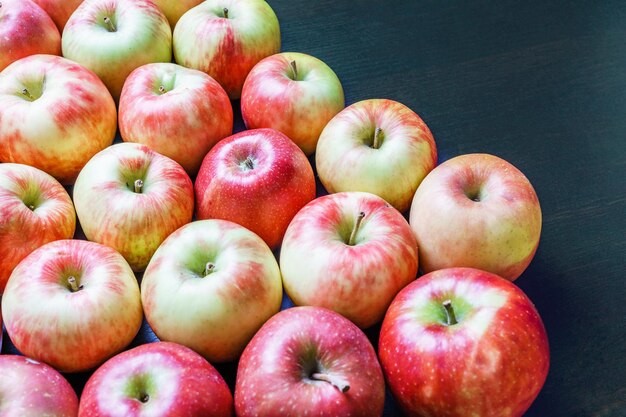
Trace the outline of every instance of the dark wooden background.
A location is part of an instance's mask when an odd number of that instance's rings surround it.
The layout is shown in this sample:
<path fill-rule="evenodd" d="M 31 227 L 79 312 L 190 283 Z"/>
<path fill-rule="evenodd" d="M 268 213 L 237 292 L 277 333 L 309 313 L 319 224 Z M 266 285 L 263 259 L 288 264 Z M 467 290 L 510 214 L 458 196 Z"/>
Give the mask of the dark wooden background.
<path fill-rule="evenodd" d="M 419 113 L 435 135 L 440 162 L 462 153 L 483 152 L 499 155 L 521 169 L 534 185 L 542 205 L 544 224 L 538 253 L 529 268 L 516 282 L 535 303 L 547 328 L 551 349 L 551 369 L 545 386 L 526 417 L 626 417 L 626 289 L 626 166 L 626 1 L 569 2 L 543 1 L 391 1 L 269 0 L 281 23 L 283 50 L 309 53 L 331 65 L 343 83 L 347 105 L 367 98 L 388 98 L 400 101 Z M 232 387 L 236 363 L 217 366 Z M 79 393 L 88 374 L 69 376 Z M 388 398 L 384 415 L 400 415 L 392 399 Z M 149 329 L 144 328 L 135 343 L 151 340 Z M 4 353 L 15 352 L 5 335 Z M 378 327 L 366 332 L 376 344 Z M 243 129 L 239 115 L 235 130 Z"/>

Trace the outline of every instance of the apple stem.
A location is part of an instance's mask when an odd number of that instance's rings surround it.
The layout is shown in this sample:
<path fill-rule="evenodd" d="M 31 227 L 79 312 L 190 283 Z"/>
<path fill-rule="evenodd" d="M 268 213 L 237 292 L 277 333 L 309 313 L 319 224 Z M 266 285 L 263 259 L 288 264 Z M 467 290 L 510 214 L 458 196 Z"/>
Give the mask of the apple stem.
<path fill-rule="evenodd" d="M 290 61 L 290 66 L 292 70 L 293 74 L 293 79 L 295 82 L 298 78 L 298 74 L 297 65 L 295 60 L 291 60 L 293 61 Z"/>
<path fill-rule="evenodd" d="M 246 167 L 250 170 L 254 169 L 254 163 L 252 159 L 248 156 L 245 160 L 244 163 Z"/>
<path fill-rule="evenodd" d="M 71 292 L 76 292 L 82 289 L 83 287 L 81 284 L 80 287 L 77 283 L 76 279 L 74 276 L 70 276 L 69 278 L 68 276 L 68 284 L 69 282 Z"/>
<path fill-rule="evenodd" d="M 366 214 L 362 211 L 361 211 L 358 216 L 350 236 L 349 238 L 348 245 L 353 246 L 355 243 L 355 238 L 361 223 L 365 215 Z"/>
<path fill-rule="evenodd" d="M 105 16 L 103 19 L 106 25 L 109 32 L 116 32 L 116 28 L 110 18 Z"/>
<path fill-rule="evenodd" d="M 380 145 L 381 145 L 380 136 L 382 129 L 379 127 L 378 126 L 375 130 L 374 134 L 374 138 L 372 147 L 375 149 L 379 149 Z"/>
<path fill-rule="evenodd" d="M 31 211 L 34 211 L 35 209 L 34 205 L 30 205 L 28 206 Z"/>
<path fill-rule="evenodd" d="M 223 17 L 226 19 L 230 18 L 228 16 L 228 12 L 229 12 L 228 8 L 223 8 Z"/>
<path fill-rule="evenodd" d="M 212 273 L 213 272 L 215 268 L 215 264 L 211 262 L 208 262 L 205 266 L 204 275 L 205 277 Z"/>
<path fill-rule="evenodd" d="M 327 374 L 321 373 L 314 373 L 311 375 L 311 379 L 316 380 L 327 382 L 333 385 L 343 393 L 347 392 L 351 388 L 348 382 L 340 378 L 332 376 Z"/>
<path fill-rule="evenodd" d="M 442 303 L 445 309 L 447 318 L 447 324 L 450 325 L 454 325 L 458 323 L 452 304 L 451 300 L 446 300 Z"/>
<path fill-rule="evenodd" d="M 22 90 L 22 94 L 31 100 L 35 100 L 35 99 L 30 93 L 27 88 L 23 88 Z"/>
<path fill-rule="evenodd" d="M 141 193 L 144 183 L 141 179 L 137 179 L 134 183 L 134 192 L 137 193 Z"/>
<path fill-rule="evenodd" d="M 162 94 L 165 92 L 165 88 L 162 84 L 159 88 L 159 92 Z"/>

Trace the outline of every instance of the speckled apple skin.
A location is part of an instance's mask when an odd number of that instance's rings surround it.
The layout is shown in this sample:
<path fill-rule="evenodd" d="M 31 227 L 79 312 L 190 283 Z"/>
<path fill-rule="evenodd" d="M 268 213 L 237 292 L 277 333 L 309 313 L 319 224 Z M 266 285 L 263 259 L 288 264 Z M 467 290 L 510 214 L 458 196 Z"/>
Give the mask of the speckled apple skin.
<path fill-rule="evenodd" d="M 547 335 L 541 319 L 533 304 L 521 290 L 508 281 L 494 274 L 470 268 L 453 268 L 436 271 L 423 276 L 400 292 L 391 304 L 382 325 L 379 342 L 379 357 L 389 386 L 394 396 L 408 416 L 467 417 L 520 417 L 529 408 L 544 384 L 549 369 L 549 349 Z M 429 318 L 434 314 L 442 318 L 445 311 L 441 303 L 450 298 L 453 306 L 461 300 L 466 303 L 465 314 L 456 314 L 460 322 L 450 327 L 443 322 Z"/>
<path fill-rule="evenodd" d="M 514 166 L 501 158 L 487 154 L 468 154 L 453 158 L 436 167 L 424 180 L 414 195 L 410 213 L 410 223 L 416 235 L 419 247 L 421 267 L 424 272 L 453 267 L 470 267 L 488 271 L 512 281 L 519 277 L 530 263 L 538 247 L 541 232 L 542 216 L 539 200 L 529 180 Z M 474 195 L 478 195 L 480 201 L 471 200 Z"/>
<path fill-rule="evenodd" d="M 233 398 L 225 381 L 212 365 L 192 350 L 181 345 L 168 342 L 157 342 L 139 346 L 119 354 L 106 362 L 90 377 L 81 396 L 79 417 L 229 417 L 233 415 Z M 150 398 L 144 403 L 139 398 L 146 393 Z"/>
<path fill-rule="evenodd" d="M 235 409 L 238 417 L 297 417 L 305 415 L 312 417 L 378 417 L 382 415 L 385 392 L 384 379 L 372 345 L 361 330 L 341 315 L 320 307 L 295 307 L 283 311 L 271 318 L 259 331 L 245 349 L 239 363 L 235 391 Z M 323 372 L 345 380 L 350 384 L 350 389 L 344 393 L 328 382 L 309 380 L 304 373 L 300 360 L 308 354 L 315 358 Z"/>

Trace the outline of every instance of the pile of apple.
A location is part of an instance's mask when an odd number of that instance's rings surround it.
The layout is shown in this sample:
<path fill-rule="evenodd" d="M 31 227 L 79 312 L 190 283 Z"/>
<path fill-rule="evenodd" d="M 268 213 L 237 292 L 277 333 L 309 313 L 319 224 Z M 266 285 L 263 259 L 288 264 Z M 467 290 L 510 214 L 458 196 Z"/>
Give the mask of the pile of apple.
<path fill-rule="evenodd" d="M 264 0 L 0 0 L 0 275 L 1 311 L 10 340 L 24 356 L 0 355 L 0 416 L 381 416 L 386 383 L 406 415 L 440 417 L 521 417 L 539 393 L 549 369 L 549 352 L 545 328 L 531 301 L 512 283 L 529 265 L 539 242 L 542 215 L 535 191 L 524 175 L 510 163 L 489 154 L 461 155 L 437 166 L 435 139 L 422 119 L 404 104 L 376 98 L 345 106 L 341 82 L 324 62 L 302 53 L 280 53 L 280 23 Z M 234 395 L 211 363 L 239 360 Z M 135 337 L 144 317 L 161 341 L 125 350 Z M 80 399 L 60 372 L 93 371 Z M 239 99 L 246 130 L 234 135 L 232 99 Z M 362 331 L 382 321 L 377 352 Z M 280 312 L 283 289 L 296 306 Z M 87 240 L 73 239 L 77 218 Z M 123 143 L 113 144 L 118 127 Z M 325 190 L 316 191 L 316 173 Z"/>

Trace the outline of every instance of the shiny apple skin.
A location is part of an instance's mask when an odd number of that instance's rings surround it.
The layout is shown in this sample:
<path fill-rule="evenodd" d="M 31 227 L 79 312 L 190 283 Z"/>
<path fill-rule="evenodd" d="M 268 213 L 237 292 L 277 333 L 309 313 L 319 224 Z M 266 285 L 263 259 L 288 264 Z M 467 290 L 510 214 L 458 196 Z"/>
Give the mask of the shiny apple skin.
<path fill-rule="evenodd" d="M 62 33 L 66 23 L 71 15 L 82 2 L 84 0 L 32 0 L 36 3 L 51 17 L 60 32 Z"/>

